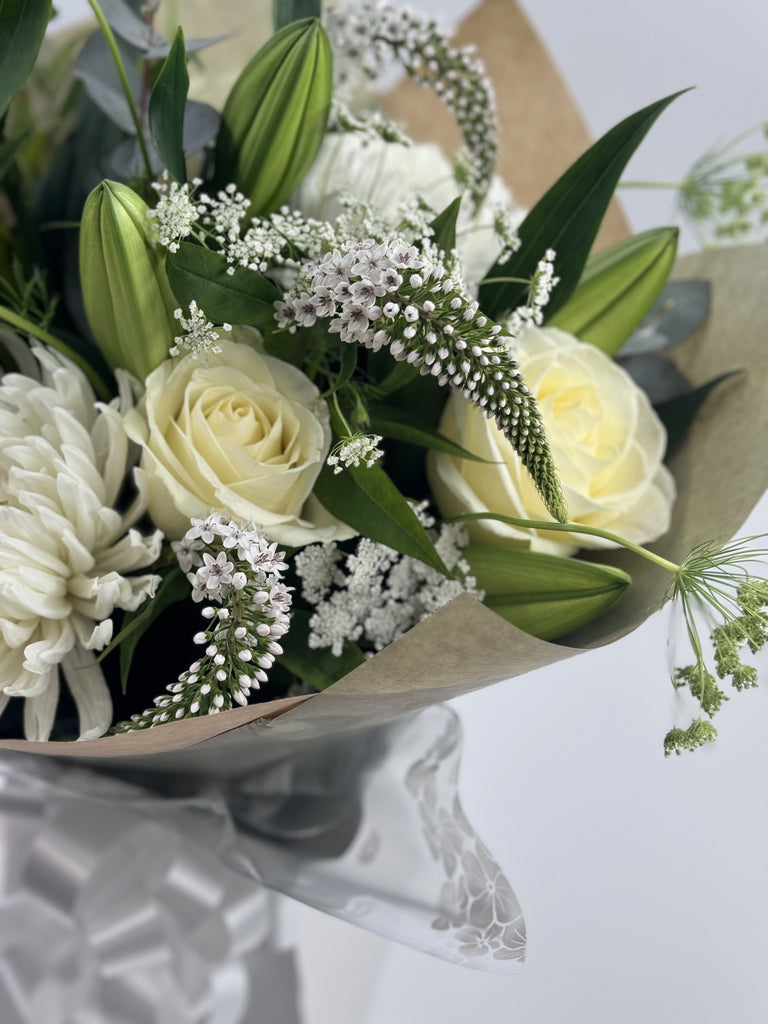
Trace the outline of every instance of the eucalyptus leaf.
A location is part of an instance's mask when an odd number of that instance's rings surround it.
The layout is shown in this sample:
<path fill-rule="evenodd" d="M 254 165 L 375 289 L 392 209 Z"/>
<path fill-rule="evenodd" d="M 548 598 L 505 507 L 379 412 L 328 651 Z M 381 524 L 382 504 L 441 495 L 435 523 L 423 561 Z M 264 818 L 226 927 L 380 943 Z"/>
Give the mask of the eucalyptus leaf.
<path fill-rule="evenodd" d="M 351 641 L 346 641 L 340 655 L 334 656 L 329 649 L 310 649 L 308 644 L 310 612 L 304 609 L 294 607 L 291 612 L 291 624 L 289 632 L 280 640 L 283 651 L 279 660 L 281 665 L 303 682 L 307 683 L 320 692 L 365 662 L 365 657 L 359 646 Z"/>
<path fill-rule="evenodd" d="M 306 18 L 320 18 L 322 14 L 322 0 L 273 0 L 273 15 L 274 31 L 276 32 L 293 22 Z"/>
<path fill-rule="evenodd" d="M 621 241 L 590 257 L 578 286 L 570 298 L 553 317 L 546 320 L 547 324 L 565 330 L 609 355 L 614 355 L 651 309 L 665 284 L 674 263 L 677 248 L 678 230 L 674 228 L 660 228 L 644 232 Z"/>
<path fill-rule="evenodd" d="M 484 604 L 524 631 L 545 640 L 552 640 L 590 622 L 609 608 L 621 597 L 631 582 L 630 576 L 622 570 L 596 563 L 531 551 L 527 549 L 479 545 L 468 545 L 462 551 L 478 584 L 485 592 Z"/>
<path fill-rule="evenodd" d="M 35 63 L 52 11 L 51 0 L 0 0 L 0 118 L 4 114 L 13 98 L 25 82 Z"/>
<path fill-rule="evenodd" d="M 240 267 L 235 268 L 234 274 L 228 274 L 229 265 L 223 255 L 188 242 L 183 242 L 176 253 L 169 253 L 166 262 L 166 269 L 171 287 L 181 306 L 185 308 L 194 300 L 212 322 L 261 326 L 270 325 L 274 318 L 273 303 L 282 297 L 282 292 L 270 279 L 259 273 Z"/>
<path fill-rule="evenodd" d="M 405 409 L 392 406 L 370 404 L 368 408 L 371 428 L 375 432 L 386 438 L 403 441 L 416 446 L 443 452 L 458 458 L 481 462 L 490 461 L 476 455 L 445 437 L 431 427 L 414 422 L 413 413 Z"/>
<path fill-rule="evenodd" d="M 325 462 L 314 486 L 314 494 L 326 510 L 364 535 L 403 554 L 417 559 L 446 575 L 450 575 L 410 505 L 379 465 L 368 468 L 347 468 L 337 475 Z"/>
<path fill-rule="evenodd" d="M 143 19 L 123 0 L 99 0 L 100 6 L 108 23 L 116 35 L 140 51 L 145 52 L 151 47 L 160 45 L 164 41 L 162 36 L 155 32 L 149 23 Z"/>
<path fill-rule="evenodd" d="M 90 99 L 108 118 L 124 132 L 131 135 L 135 135 L 135 127 L 127 100 L 107 42 L 99 30 L 88 37 L 74 65 L 74 76 L 81 80 Z M 120 38 L 116 42 L 125 66 L 126 75 L 134 102 L 138 105 L 141 92 L 141 81 L 136 63 L 140 53 Z"/>
<path fill-rule="evenodd" d="M 667 431 L 667 458 L 675 452 L 684 438 L 704 401 L 715 388 L 726 380 L 738 375 L 743 371 L 734 371 L 720 375 L 699 387 L 660 403 L 656 407 L 656 411 Z"/>
<path fill-rule="evenodd" d="M 494 265 L 486 276 L 490 278 L 508 278 L 531 279 L 547 249 L 556 251 L 555 272 L 561 281 L 553 288 L 546 313 L 549 317 L 561 308 L 576 288 L 609 202 L 625 166 L 658 116 L 680 93 L 676 93 L 646 107 L 622 121 L 601 138 L 570 167 L 535 205 L 519 228 L 520 248 L 506 263 Z M 480 306 L 493 319 L 498 320 L 517 307 L 527 303 L 528 285 L 516 283 L 488 283 L 481 285 L 479 296 Z"/>
<path fill-rule="evenodd" d="M 704 280 L 668 282 L 642 324 L 630 337 L 619 351 L 621 356 L 651 352 L 674 346 L 682 342 L 698 329 L 709 314 L 710 302 L 710 283 Z"/>
<path fill-rule="evenodd" d="M 198 152 L 215 136 L 220 120 L 218 112 L 212 106 L 188 99 L 184 115 L 183 136 L 183 150 L 186 155 Z M 137 138 L 133 136 L 120 142 L 106 160 L 104 169 L 107 175 L 121 181 L 127 182 L 144 174 L 145 166 L 142 151 Z M 153 173 L 158 174 L 164 166 L 151 140 L 147 140 L 147 148 Z"/>
<path fill-rule="evenodd" d="M 691 384 L 672 362 L 660 356 L 649 353 L 617 359 L 619 364 L 628 372 L 635 382 L 648 396 L 653 406 L 691 392 Z"/>
<path fill-rule="evenodd" d="M 456 227 L 461 205 L 462 196 L 455 199 L 442 211 L 435 217 L 431 224 L 434 234 L 432 239 L 438 247 L 446 252 L 452 251 L 456 246 Z"/>
<path fill-rule="evenodd" d="M 185 41 L 185 50 L 187 55 L 198 52 L 225 40 L 228 38 L 225 34 L 220 36 L 193 38 Z M 164 41 L 162 44 L 150 47 L 144 52 L 147 59 L 165 59 L 170 51 L 171 47 L 169 43 Z"/>
<path fill-rule="evenodd" d="M 152 140 L 160 160 L 173 178 L 180 183 L 186 182 L 186 165 L 184 148 L 184 115 L 189 84 L 183 31 L 179 27 L 170 51 L 161 69 L 151 93 L 148 109 L 148 119 Z"/>

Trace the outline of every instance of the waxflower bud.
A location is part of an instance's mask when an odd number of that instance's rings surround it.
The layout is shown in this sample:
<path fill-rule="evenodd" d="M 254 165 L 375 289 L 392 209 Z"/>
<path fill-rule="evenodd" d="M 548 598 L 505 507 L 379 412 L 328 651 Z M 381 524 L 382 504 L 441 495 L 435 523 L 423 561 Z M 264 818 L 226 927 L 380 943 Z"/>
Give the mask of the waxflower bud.
<path fill-rule="evenodd" d="M 110 367 L 127 369 L 142 380 L 167 357 L 177 329 L 173 314 L 177 304 L 166 277 L 163 252 L 152 243 L 147 204 L 127 186 L 105 179 L 92 191 L 85 203 L 80 228 L 79 261 L 81 285 L 87 320 L 97 343 Z"/>
<path fill-rule="evenodd" d="M 285 201 L 312 164 L 323 140 L 332 92 L 332 55 L 326 31 L 318 20 L 309 18 L 291 23 L 273 36 L 248 64 L 235 83 L 224 106 L 216 153 L 216 177 L 220 187 L 234 181 L 251 202 L 251 213 L 258 216 L 272 211 Z"/>

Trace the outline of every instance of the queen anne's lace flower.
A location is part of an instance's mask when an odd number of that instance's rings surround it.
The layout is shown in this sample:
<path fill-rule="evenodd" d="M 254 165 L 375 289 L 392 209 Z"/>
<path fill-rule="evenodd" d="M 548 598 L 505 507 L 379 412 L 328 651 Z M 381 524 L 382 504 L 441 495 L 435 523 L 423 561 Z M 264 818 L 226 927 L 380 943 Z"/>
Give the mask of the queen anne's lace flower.
<path fill-rule="evenodd" d="M 25 696 L 25 735 L 41 741 L 49 737 L 57 705 L 60 666 L 78 707 L 82 739 L 102 735 L 111 723 L 112 707 L 103 674 L 91 651 L 102 649 L 112 638 L 114 609 L 133 610 L 154 591 L 159 578 L 153 575 L 126 575 L 153 563 L 159 556 L 162 534 L 145 537 L 131 528 L 146 508 L 142 475 L 134 470 L 138 495 L 124 513 L 114 508 L 122 493 L 130 456 L 119 408 L 98 404 L 84 375 L 71 363 L 47 350 L 37 349 L 35 353 L 42 369 L 42 382 L 19 374 L 7 374 L 0 384 L 0 711 L 12 696 Z"/>

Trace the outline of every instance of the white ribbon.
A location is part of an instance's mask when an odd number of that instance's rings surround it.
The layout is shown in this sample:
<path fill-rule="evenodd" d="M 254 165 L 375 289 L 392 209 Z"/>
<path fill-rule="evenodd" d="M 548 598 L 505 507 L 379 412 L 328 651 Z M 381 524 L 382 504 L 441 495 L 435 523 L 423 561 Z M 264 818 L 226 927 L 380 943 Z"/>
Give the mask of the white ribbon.
<path fill-rule="evenodd" d="M 460 739 L 457 718 L 441 706 L 412 719 L 352 737 L 263 769 L 228 790 L 206 789 L 180 798 L 54 761 L 8 752 L 0 757 L 0 1021 L 4 1024 L 259 1024 L 298 1024 L 295 972 L 291 955 L 276 946 L 276 898 L 272 889 L 449 960 L 498 971 L 518 968 L 524 956 L 524 930 L 517 902 L 501 871 L 463 816 L 456 791 Z"/>

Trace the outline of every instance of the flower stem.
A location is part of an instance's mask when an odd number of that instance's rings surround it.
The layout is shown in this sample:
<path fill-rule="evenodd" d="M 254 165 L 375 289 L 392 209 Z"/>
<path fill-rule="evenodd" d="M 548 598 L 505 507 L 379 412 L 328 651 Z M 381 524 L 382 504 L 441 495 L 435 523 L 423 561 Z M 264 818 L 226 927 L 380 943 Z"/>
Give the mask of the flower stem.
<path fill-rule="evenodd" d="M 682 571 L 682 566 L 660 556 L 645 548 L 608 531 L 571 522 L 565 523 L 529 520 L 492 513 L 469 513 L 447 518 L 448 522 L 490 519 L 503 522 L 519 528 L 571 533 L 599 537 L 627 549 L 677 576 Z"/>
<path fill-rule="evenodd" d="M 479 283 L 479 285 L 501 283 L 515 283 L 529 285 L 531 284 L 531 280 L 526 278 L 512 277 L 503 276 L 501 277 L 489 277 L 482 279 Z"/>
<path fill-rule="evenodd" d="M 351 437 L 354 433 L 351 428 L 342 411 L 339 404 L 337 394 L 338 396 L 338 391 L 333 391 L 332 398 L 335 409 L 343 426 L 347 432 L 347 435 Z"/>
<path fill-rule="evenodd" d="M 687 182 L 665 181 L 637 180 L 621 180 L 617 186 L 621 188 L 652 188 L 672 190 L 677 190 L 683 188 Z"/>
<path fill-rule="evenodd" d="M 115 64 L 134 125 L 148 178 L 153 176 L 149 155 L 144 137 L 141 121 L 133 99 L 125 68 L 115 37 L 97 0 L 88 0 L 101 30 L 105 38 Z"/>
<path fill-rule="evenodd" d="M 83 371 L 94 388 L 98 396 L 104 400 L 109 401 L 112 397 L 111 391 L 95 369 L 81 356 L 73 349 L 64 342 L 41 327 L 3 306 L 0 306 L 0 321 L 4 321 L 20 331 L 34 337 L 62 353 Z"/>

